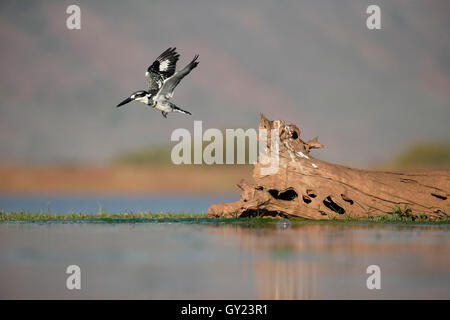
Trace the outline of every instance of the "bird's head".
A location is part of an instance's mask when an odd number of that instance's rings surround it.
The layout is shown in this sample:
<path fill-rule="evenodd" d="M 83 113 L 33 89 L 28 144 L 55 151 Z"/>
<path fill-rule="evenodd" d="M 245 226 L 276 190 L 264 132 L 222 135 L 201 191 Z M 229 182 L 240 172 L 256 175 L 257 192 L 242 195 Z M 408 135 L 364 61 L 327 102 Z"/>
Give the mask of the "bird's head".
<path fill-rule="evenodd" d="M 129 97 L 118 104 L 117 107 L 123 106 L 124 105 L 132 101 L 139 101 L 146 102 L 143 100 L 147 100 L 147 92 L 143 90 L 138 90 L 140 91 L 133 92 Z"/>

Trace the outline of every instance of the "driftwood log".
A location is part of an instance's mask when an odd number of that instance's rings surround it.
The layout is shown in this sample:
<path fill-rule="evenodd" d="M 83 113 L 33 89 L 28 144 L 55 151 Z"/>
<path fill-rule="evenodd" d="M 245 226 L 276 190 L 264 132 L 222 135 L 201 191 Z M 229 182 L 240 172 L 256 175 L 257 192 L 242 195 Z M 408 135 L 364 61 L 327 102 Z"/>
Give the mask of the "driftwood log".
<path fill-rule="evenodd" d="M 294 124 L 286 125 L 282 120 L 270 121 L 261 114 L 261 122 L 259 127 L 267 130 L 266 156 L 271 156 L 271 129 L 278 129 L 278 151 L 279 157 L 278 170 L 274 173 L 268 174 L 263 172 L 265 167 L 261 160 L 262 154 L 254 165 L 253 182 L 243 180 L 237 185 L 242 191 L 241 198 L 238 202 L 213 204 L 208 211 L 208 217 L 238 217 L 267 216 L 288 218 L 299 217 L 310 219 L 340 219 L 347 218 L 364 219 L 391 214 L 396 210 L 400 213 L 417 217 L 426 217 L 433 220 L 447 217 L 450 213 L 450 170 L 429 170 L 400 172 L 372 171 L 356 169 L 329 163 L 314 158 L 309 155 L 311 149 L 324 147 L 318 141 L 317 137 L 305 143 L 300 137 L 301 130 Z"/>

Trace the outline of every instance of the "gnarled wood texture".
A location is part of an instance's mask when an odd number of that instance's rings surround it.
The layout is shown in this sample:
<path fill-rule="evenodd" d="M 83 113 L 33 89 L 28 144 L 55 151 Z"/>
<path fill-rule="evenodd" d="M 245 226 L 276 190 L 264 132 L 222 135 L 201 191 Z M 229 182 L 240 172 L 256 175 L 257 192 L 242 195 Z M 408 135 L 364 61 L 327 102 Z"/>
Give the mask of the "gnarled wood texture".
<path fill-rule="evenodd" d="M 299 128 L 292 124 L 287 126 L 282 120 L 270 121 L 261 114 L 260 128 L 268 129 L 267 148 L 267 155 L 271 156 L 270 129 L 278 129 L 279 155 L 278 170 L 272 174 L 266 174 L 261 170 L 267 167 L 261 163 L 261 158 L 255 165 L 253 174 L 254 182 L 241 181 L 238 185 L 242 190 L 241 198 L 238 202 L 214 204 L 208 209 L 208 217 L 236 216 L 240 217 L 261 216 L 301 217 L 309 219 L 356 218 L 364 219 L 370 216 L 380 216 L 392 213 L 395 205 L 403 209 L 408 206 L 414 214 L 423 213 L 428 218 L 439 219 L 450 214 L 450 170 L 431 170 L 400 172 L 374 171 L 355 169 L 340 165 L 332 164 L 314 158 L 309 155 L 311 149 L 324 147 L 316 139 L 306 142 L 301 139 Z"/>

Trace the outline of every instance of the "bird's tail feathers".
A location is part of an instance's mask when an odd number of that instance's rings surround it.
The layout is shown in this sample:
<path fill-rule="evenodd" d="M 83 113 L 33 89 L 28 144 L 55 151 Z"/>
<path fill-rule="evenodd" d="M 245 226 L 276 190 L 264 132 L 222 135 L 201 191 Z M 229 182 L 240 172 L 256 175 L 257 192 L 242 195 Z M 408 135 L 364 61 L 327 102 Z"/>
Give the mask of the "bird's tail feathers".
<path fill-rule="evenodd" d="M 192 114 L 188 111 L 182 109 L 174 105 L 172 105 L 173 109 L 174 112 L 178 112 L 184 114 L 190 115 Z"/>

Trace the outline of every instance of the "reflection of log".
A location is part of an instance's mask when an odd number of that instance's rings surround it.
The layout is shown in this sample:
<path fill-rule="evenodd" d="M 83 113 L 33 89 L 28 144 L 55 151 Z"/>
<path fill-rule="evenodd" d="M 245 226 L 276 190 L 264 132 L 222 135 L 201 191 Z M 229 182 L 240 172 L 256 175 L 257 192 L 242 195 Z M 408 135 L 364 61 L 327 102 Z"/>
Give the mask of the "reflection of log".
<path fill-rule="evenodd" d="M 450 170 L 436 170 L 401 172 L 370 171 L 356 169 L 328 163 L 311 157 L 309 153 L 311 149 L 324 147 L 315 138 L 305 143 L 300 137 L 300 131 L 296 125 L 286 125 L 282 120 L 270 121 L 261 115 L 260 129 L 267 129 L 267 155 L 271 156 L 270 130 L 278 129 L 279 158 L 278 169 L 274 174 L 263 173 L 266 167 L 260 162 L 255 164 L 253 176 L 255 183 L 249 183 L 243 180 L 238 185 L 242 190 L 240 202 L 213 204 L 208 211 L 210 217 L 235 216 L 270 216 L 301 217 L 310 219 L 355 218 L 367 218 L 371 216 L 382 216 L 393 212 L 394 207 L 398 206 L 406 214 L 423 214 L 433 220 L 450 215 Z"/>

